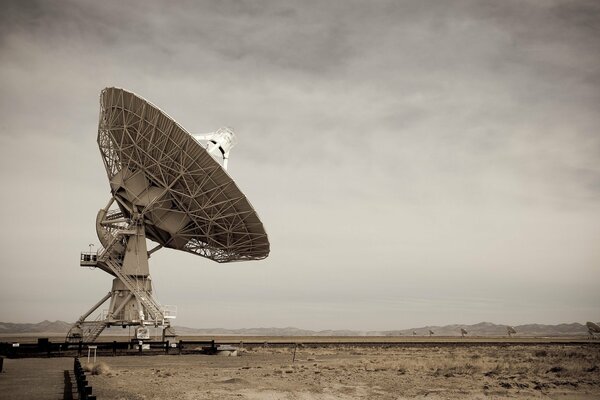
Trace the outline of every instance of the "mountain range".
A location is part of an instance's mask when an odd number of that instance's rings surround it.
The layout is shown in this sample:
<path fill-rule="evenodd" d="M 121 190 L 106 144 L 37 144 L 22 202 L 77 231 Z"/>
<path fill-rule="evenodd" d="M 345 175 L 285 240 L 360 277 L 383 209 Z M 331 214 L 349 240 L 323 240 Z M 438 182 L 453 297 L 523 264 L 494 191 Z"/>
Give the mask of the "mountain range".
<path fill-rule="evenodd" d="M 37 323 L 20 323 L 0 322 L 0 334 L 7 333 L 7 334 L 24 333 L 35 333 L 39 332 L 50 333 L 67 333 L 72 324 L 62 321 L 56 321 L 52 322 L 47 320 Z"/>
<path fill-rule="evenodd" d="M 496 324 L 488 322 L 481 322 L 474 325 L 456 324 L 441 326 L 428 326 L 416 328 L 397 330 L 375 331 L 341 330 L 324 330 L 318 331 L 302 329 L 293 327 L 277 328 L 247 328 L 237 329 L 215 328 L 194 328 L 175 326 L 176 333 L 183 336 L 208 336 L 212 335 L 245 336 L 412 336 L 414 331 L 419 336 L 429 336 L 429 330 L 433 331 L 436 336 L 460 336 L 461 328 L 465 329 L 470 336 L 499 336 L 506 335 L 506 325 Z M 585 325 L 578 323 L 564 323 L 555 325 L 537 324 L 528 324 L 513 326 L 520 336 L 574 336 L 587 334 L 587 329 Z M 64 321 L 45 321 L 38 323 L 20 323 L 0 322 L 0 334 L 38 333 L 53 333 L 62 334 L 67 332 L 72 324 Z M 104 332 L 111 335 L 127 335 L 127 330 L 116 329 Z"/>

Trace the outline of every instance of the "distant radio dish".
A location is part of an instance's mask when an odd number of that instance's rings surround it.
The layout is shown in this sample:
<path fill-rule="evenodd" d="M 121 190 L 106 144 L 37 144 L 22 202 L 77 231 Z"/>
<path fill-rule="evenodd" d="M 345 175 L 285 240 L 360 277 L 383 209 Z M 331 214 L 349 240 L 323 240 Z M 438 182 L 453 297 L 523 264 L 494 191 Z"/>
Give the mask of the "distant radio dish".
<path fill-rule="evenodd" d="M 463 337 L 468 334 L 467 330 L 466 330 L 463 328 L 460 329 L 461 333 L 462 338 Z"/>
<path fill-rule="evenodd" d="M 509 326 L 507 326 L 507 333 L 509 337 L 512 337 L 512 335 L 517 333 L 517 332 L 513 327 Z"/>
<path fill-rule="evenodd" d="M 590 338 L 593 338 L 595 334 L 600 334 L 600 326 L 594 322 L 588 321 L 586 324 Z"/>
<path fill-rule="evenodd" d="M 434 335 L 434 333 L 430 328 L 429 333 L 430 336 Z"/>
<path fill-rule="evenodd" d="M 235 137 L 231 128 L 222 128 L 210 134 L 192 136 L 160 109 L 137 95 L 119 88 L 106 88 L 101 92 L 98 143 L 110 185 L 111 197 L 106 206 L 97 213 L 96 231 L 103 248 L 81 254 L 80 265 L 99 268 L 114 276 L 112 290 L 76 322 L 67 335 L 67 340 L 93 342 L 106 326 L 139 326 L 136 332 L 139 339 L 147 337 L 146 326 L 163 327 L 163 338 L 174 335 L 169 322 L 177 315 L 174 307 L 162 306 L 153 298 L 148 263 L 149 255 L 164 247 L 183 251 L 204 257 L 220 263 L 264 259 L 269 255 L 270 247 L 267 235 L 255 210 L 225 170 L 230 150 L 235 144 Z M 93 322 L 86 319 L 109 299 L 111 304 L 103 317 Z M 154 241 L 157 245 L 148 251 L 146 245 L 146 238 Z"/>

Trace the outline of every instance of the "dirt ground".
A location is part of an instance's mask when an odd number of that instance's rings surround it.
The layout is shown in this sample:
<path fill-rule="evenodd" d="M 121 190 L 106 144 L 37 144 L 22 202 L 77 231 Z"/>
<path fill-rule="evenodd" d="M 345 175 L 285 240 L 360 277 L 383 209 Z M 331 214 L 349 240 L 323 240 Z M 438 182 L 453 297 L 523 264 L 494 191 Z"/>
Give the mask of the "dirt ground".
<path fill-rule="evenodd" d="M 236 357 L 197 355 L 177 355 L 105 357 L 98 360 L 107 364 L 111 371 L 88 378 L 98 399 L 274 399 L 431 399 L 527 399 L 534 398 L 567 400 L 600 398 L 600 347 L 592 345 L 541 345 L 496 345 L 471 347 L 444 345 L 437 347 L 345 347 L 341 346 L 313 348 L 299 347 L 293 363 L 293 348 L 265 348 L 245 349 Z"/>

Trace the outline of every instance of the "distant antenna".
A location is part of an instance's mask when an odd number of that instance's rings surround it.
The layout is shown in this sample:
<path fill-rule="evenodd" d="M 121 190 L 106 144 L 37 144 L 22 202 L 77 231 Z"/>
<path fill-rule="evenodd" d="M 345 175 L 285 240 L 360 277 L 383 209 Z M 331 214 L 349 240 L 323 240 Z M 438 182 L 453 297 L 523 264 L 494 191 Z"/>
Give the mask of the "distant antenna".
<path fill-rule="evenodd" d="M 598 334 L 600 334 L 600 326 L 593 322 L 589 321 L 585 323 L 588 329 L 589 338 L 592 339 L 596 336 L 593 335 Z"/>
<path fill-rule="evenodd" d="M 430 336 L 434 335 L 434 333 L 430 328 L 429 333 Z"/>
<path fill-rule="evenodd" d="M 507 333 L 509 337 L 512 337 L 512 335 L 517 333 L 517 332 L 513 327 L 509 326 L 507 326 Z"/>
<path fill-rule="evenodd" d="M 414 335 L 412 336 L 416 336 L 417 334 L 417 332 L 413 330 L 412 334 Z"/>
<path fill-rule="evenodd" d="M 467 330 L 466 330 L 463 328 L 460 329 L 461 333 L 461 335 L 464 339 L 464 336 L 468 334 Z"/>

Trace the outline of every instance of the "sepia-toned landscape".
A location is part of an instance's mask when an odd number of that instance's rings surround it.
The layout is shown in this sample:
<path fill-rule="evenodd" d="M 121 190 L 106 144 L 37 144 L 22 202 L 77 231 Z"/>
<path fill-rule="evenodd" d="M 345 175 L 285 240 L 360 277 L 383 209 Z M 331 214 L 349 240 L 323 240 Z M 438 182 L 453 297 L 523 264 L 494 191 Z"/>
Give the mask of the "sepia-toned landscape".
<path fill-rule="evenodd" d="M 153 0 L 3 0 L 0 15 L 0 221 L 0 400 L 280 400 L 523 399 L 600 400 L 600 111 L 600 2 L 591 0 L 341 0 L 319 1 L 267 0 L 175 1 Z"/>
<path fill-rule="evenodd" d="M 528 399 L 532 398 L 572 400 L 595 399 L 600 398 L 600 341 L 582 336 L 538 337 L 474 336 L 462 338 L 454 336 L 377 336 L 369 337 L 345 336 L 181 336 L 184 351 L 172 347 L 167 354 L 160 350 L 120 350 L 116 357 L 99 346 L 96 363 L 93 358 L 94 351 L 84 345 L 80 360 L 86 371 L 86 378 L 97 399 L 132 400 L 169 399 L 276 399 Z M 72 380 L 72 357 L 77 353 L 72 351 L 61 357 L 4 359 L 4 373 L 0 375 L 0 389 L 7 399 L 24 399 L 40 393 L 48 398 L 60 392 L 65 399 L 78 397 L 70 383 L 61 378 L 68 370 Z M 197 343 L 212 341 L 220 345 L 235 346 L 236 351 L 221 351 L 211 355 L 201 353 L 205 348 Z M 0 340 L 33 344 L 39 334 L 2 335 Z M 44 390 L 19 386 L 19 382 L 33 377 L 46 385 Z M 104 336 L 99 344 L 124 340 L 118 336 Z M 48 336 L 51 342 L 59 344 L 64 337 L 54 334 Z"/>
<path fill-rule="evenodd" d="M 136 341 L 114 352 L 110 350 L 110 343 L 128 343 L 124 336 L 103 335 L 96 345 L 84 344 L 78 352 L 76 346 L 53 352 L 28 353 L 18 348 L 5 359 L 4 373 L 0 375 L 0 390 L 8 399 L 43 398 L 78 398 L 73 381 L 72 358 L 78 356 L 86 372 L 85 378 L 97 399 L 132 400 L 171 399 L 191 400 L 218 399 L 479 399 L 558 399 L 569 400 L 596 399 L 600 397 L 600 340 L 582 335 L 535 336 L 522 333 L 532 329 L 553 332 L 581 329 L 581 324 L 520 325 L 521 334 L 510 337 L 506 335 L 432 336 L 418 335 L 390 336 L 326 336 L 317 334 L 288 336 L 228 335 L 184 335 L 166 348 L 156 340 L 150 349 L 140 350 Z M 0 335 L 0 342 L 34 346 L 44 332 L 30 332 L 36 329 L 65 327 L 66 323 L 45 321 L 38 324 L 2 324 L 5 333 Z M 64 333 L 48 332 L 47 338 L 55 347 L 64 341 Z M 500 325 L 481 323 L 468 327 L 473 330 L 498 330 Z M 256 328 L 244 331 L 284 331 L 280 329 Z M 437 327 L 439 333 L 449 331 L 456 326 Z M 211 342 L 220 350 L 206 354 Z M 39 383 L 25 386 L 19 383 L 26 381 Z M 292 328 L 287 331 L 310 332 Z M 414 328 L 415 333 L 426 329 Z"/>
<path fill-rule="evenodd" d="M 140 357 L 132 356 L 98 359 L 108 367 L 98 375 L 91 375 L 90 380 L 98 397 L 104 399 L 323 399 L 486 399 L 495 398 L 594 399 L 600 397 L 600 346 L 582 343 L 578 345 L 518 344 L 499 343 L 495 345 L 468 346 L 428 342 L 428 346 L 331 346 L 310 348 L 299 346 L 294 359 L 294 348 L 260 347 L 242 349 L 236 357 L 195 355 Z"/>

